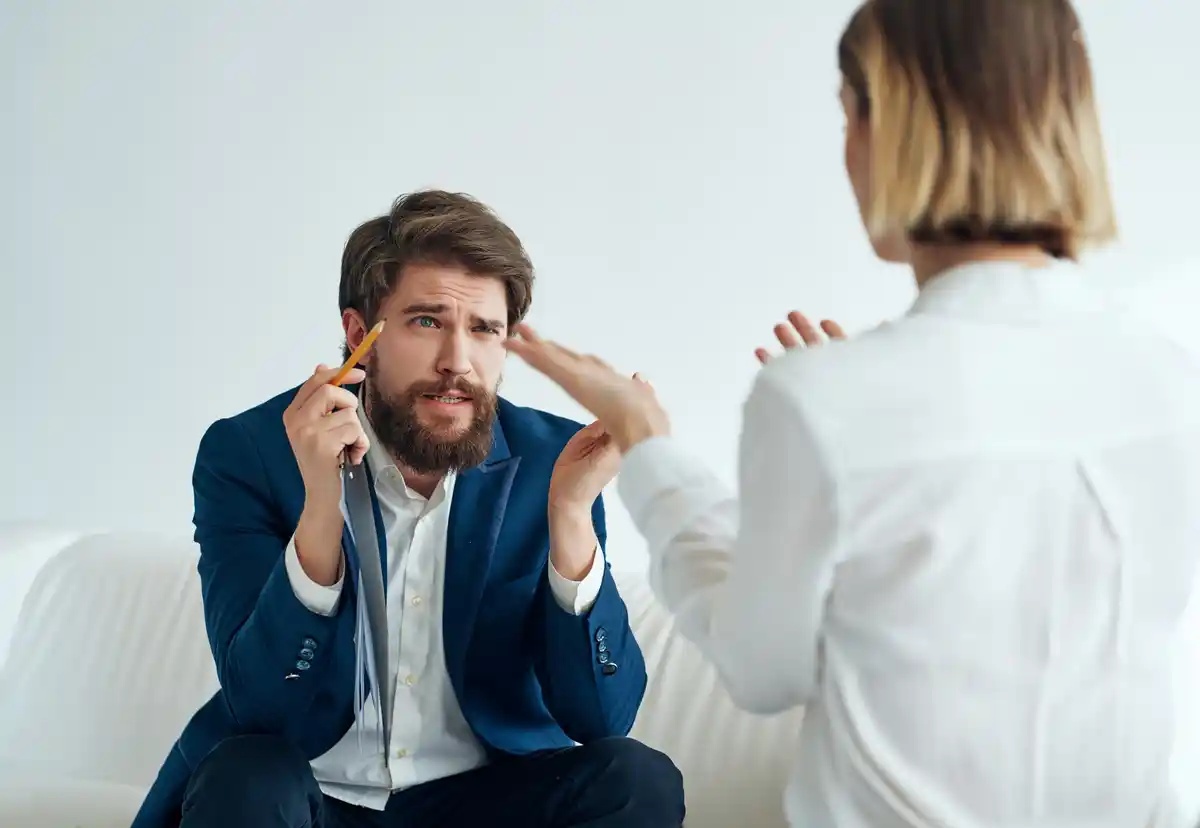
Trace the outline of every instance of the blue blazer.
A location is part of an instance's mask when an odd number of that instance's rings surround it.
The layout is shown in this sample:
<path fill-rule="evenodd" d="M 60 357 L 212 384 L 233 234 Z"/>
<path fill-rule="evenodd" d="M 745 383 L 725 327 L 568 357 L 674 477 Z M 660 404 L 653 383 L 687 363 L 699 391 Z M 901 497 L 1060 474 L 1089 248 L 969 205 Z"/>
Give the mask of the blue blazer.
<path fill-rule="evenodd" d="M 600 594 L 589 612 L 579 617 L 561 610 L 548 586 L 547 492 L 553 464 L 580 424 L 500 399 L 491 452 L 483 465 L 460 473 L 452 498 L 445 566 L 443 629 L 446 667 L 466 720 L 490 756 L 518 755 L 629 733 L 648 682 L 644 661 L 607 562 Z M 295 598 L 282 554 L 296 527 L 304 504 L 304 487 L 281 418 L 296 388 L 240 414 L 213 423 L 201 439 L 194 470 L 195 522 L 205 622 L 221 688 L 193 716 L 168 755 L 133 824 L 133 828 L 164 828 L 175 825 L 192 770 L 222 739 L 241 734 L 279 734 L 312 759 L 327 752 L 354 723 L 356 588 L 347 577 L 336 612 L 327 618 L 310 612 Z M 603 502 L 598 498 L 591 513 L 602 550 L 606 540 Z M 349 562 L 356 554 L 348 530 L 342 543 Z M 380 530 L 379 549 L 387 550 Z"/>

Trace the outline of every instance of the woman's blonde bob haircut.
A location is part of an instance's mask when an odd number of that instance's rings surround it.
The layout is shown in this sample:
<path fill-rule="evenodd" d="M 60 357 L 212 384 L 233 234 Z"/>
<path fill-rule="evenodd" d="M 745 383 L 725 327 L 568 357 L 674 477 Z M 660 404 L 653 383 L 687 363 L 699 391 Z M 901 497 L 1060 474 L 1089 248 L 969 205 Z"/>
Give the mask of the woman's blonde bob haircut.
<path fill-rule="evenodd" d="M 1039 245 L 1055 257 L 1075 259 L 1083 248 L 1103 244 L 1116 236 L 1116 226 L 1088 56 L 1077 16 L 1069 0 L 866 0 L 850 21 L 839 43 L 839 62 L 844 81 L 857 98 L 857 116 L 868 128 L 871 178 L 863 216 L 869 233 L 877 239 L 901 233 L 914 243 L 1006 242 Z"/>

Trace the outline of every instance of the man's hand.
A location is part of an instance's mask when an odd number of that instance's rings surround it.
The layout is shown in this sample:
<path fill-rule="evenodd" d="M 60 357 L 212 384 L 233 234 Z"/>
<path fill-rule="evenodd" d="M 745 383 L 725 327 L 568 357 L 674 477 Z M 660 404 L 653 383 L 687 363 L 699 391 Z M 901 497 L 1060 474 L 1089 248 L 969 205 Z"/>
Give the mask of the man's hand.
<path fill-rule="evenodd" d="M 283 415 L 285 430 L 297 462 L 305 489 L 305 505 L 295 533 L 296 551 L 305 573 L 317 583 L 328 586 L 337 583 L 342 564 L 341 545 L 342 526 L 340 466 L 344 450 L 350 463 L 358 464 L 366 454 L 369 445 L 357 413 L 358 399 L 348 390 L 328 384 L 338 371 L 320 364 L 310 378 L 299 389 Z M 365 372 L 356 368 L 347 375 L 345 383 L 361 382 Z"/>
<path fill-rule="evenodd" d="M 571 580 L 580 581 L 591 566 L 597 543 L 591 518 L 592 505 L 603 489 L 614 477 L 620 465 L 620 454 L 612 438 L 597 421 L 577 432 L 561 451 L 552 473 L 549 491 L 549 518 L 552 562 L 558 573 Z"/>
<path fill-rule="evenodd" d="M 807 347 L 820 346 L 825 340 L 821 334 L 821 330 L 831 339 L 846 339 L 846 334 L 839 324 L 831 320 L 820 321 L 820 332 L 800 311 L 794 311 L 788 315 L 788 322 L 777 324 L 774 328 L 775 336 L 785 350 L 791 350 L 802 343 Z M 767 364 L 773 356 L 764 348 L 755 349 L 755 355 L 762 364 Z"/>
<path fill-rule="evenodd" d="M 620 453 L 611 437 L 597 421 L 577 432 L 568 442 L 560 453 L 552 473 L 549 492 L 550 507 L 561 510 L 574 508 L 589 513 L 593 502 L 616 474 L 620 463 Z"/>

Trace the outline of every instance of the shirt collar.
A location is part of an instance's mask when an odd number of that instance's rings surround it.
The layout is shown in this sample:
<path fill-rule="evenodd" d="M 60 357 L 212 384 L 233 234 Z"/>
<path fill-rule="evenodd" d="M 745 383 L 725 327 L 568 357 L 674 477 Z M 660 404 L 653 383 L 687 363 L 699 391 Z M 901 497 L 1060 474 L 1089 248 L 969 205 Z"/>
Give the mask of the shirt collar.
<path fill-rule="evenodd" d="M 1016 323 L 1032 323 L 1050 318 L 1091 314 L 1111 307 L 1111 300 L 1104 291 L 1086 281 L 1081 267 L 1073 262 L 1056 262 L 1043 266 L 1031 266 L 1012 261 L 969 262 L 949 269 L 930 280 L 921 288 L 909 312 L 916 315 L 930 314 L 973 318 L 988 321 Z"/>

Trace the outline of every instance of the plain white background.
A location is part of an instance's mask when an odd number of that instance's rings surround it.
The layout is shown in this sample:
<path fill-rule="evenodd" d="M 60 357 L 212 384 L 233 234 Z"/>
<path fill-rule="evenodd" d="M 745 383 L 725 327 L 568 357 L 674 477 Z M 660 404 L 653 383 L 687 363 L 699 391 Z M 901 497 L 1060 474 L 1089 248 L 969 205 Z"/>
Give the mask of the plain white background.
<path fill-rule="evenodd" d="M 430 185 L 468 191 L 494 206 L 524 238 L 539 270 L 532 320 L 544 331 L 652 378 L 674 417 L 677 432 L 732 481 L 741 401 L 756 368 L 751 350 L 769 341 L 771 325 L 794 307 L 861 329 L 902 312 L 913 295 L 905 273 L 871 259 L 842 172 L 835 43 L 854 2 L 652 2 L 294 3 L 11 1 L 0 4 L 0 47 L 14 76 L 0 87 L 5 126 L 0 132 L 0 267 L 4 286 L 0 346 L 9 364 L 0 447 L 6 470 L 0 520 L 48 520 L 85 528 L 145 528 L 190 534 L 190 472 L 198 439 L 211 420 L 244 409 L 302 380 L 318 361 L 336 361 L 341 337 L 336 297 L 340 251 L 349 230 L 406 191 Z M 1079 5 L 1093 53 L 1123 232 L 1123 245 L 1096 265 L 1097 283 L 1140 290 L 1163 322 L 1187 326 L 1196 299 L 1193 242 L 1199 168 L 1195 87 L 1200 11 L 1188 3 L 1083 0 Z M 561 394 L 514 363 L 502 391 L 517 401 L 580 417 Z M 642 545 L 615 498 L 610 499 L 610 557 L 618 566 L 641 567 Z"/>

